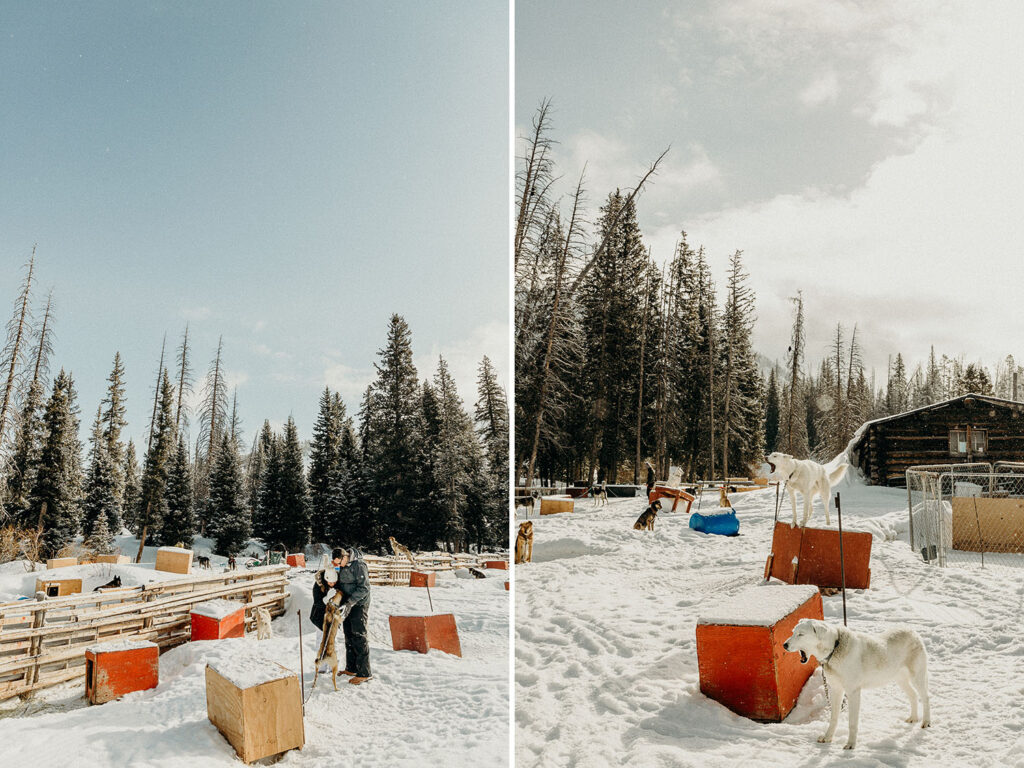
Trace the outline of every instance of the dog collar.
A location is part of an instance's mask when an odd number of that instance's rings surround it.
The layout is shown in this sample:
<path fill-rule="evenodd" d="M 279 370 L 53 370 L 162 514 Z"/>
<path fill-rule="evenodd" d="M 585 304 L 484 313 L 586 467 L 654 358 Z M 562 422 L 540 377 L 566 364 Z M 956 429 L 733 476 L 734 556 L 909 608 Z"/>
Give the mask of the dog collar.
<path fill-rule="evenodd" d="M 827 664 L 834 654 L 838 648 L 840 643 L 840 638 L 838 635 L 836 642 L 832 650 L 827 657 L 824 658 L 821 663 L 823 665 Z"/>

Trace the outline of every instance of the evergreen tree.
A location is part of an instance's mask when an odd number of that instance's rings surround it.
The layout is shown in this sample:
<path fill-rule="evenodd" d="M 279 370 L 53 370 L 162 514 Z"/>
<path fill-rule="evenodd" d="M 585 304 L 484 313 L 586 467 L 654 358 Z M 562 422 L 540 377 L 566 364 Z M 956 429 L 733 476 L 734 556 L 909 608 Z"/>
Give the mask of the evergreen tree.
<path fill-rule="evenodd" d="M 246 477 L 246 496 L 252 515 L 253 533 L 257 537 L 262 539 L 266 526 L 264 521 L 261 495 L 270 456 L 275 446 L 275 439 L 269 421 L 265 420 L 260 432 L 255 441 L 253 450 L 250 455 Z"/>
<path fill-rule="evenodd" d="M 168 475 L 177 440 L 175 432 L 173 407 L 174 403 L 173 392 L 167 372 L 162 376 L 159 403 L 152 441 L 144 462 L 137 516 L 140 538 L 144 540 L 150 532 L 159 531 L 162 526 L 162 515 L 166 505 L 164 497 Z"/>
<path fill-rule="evenodd" d="M 281 507 L 282 440 L 270 431 L 269 442 L 264 449 L 264 462 L 258 499 L 258 505 L 253 514 L 253 535 L 263 541 L 268 547 L 278 543 L 278 518 Z M 264 426 L 269 431 L 269 423 Z"/>
<path fill-rule="evenodd" d="M 119 508 L 123 505 L 124 481 L 122 467 L 124 447 L 120 440 L 122 431 L 126 425 L 126 409 L 125 400 L 124 367 L 118 351 L 114 359 L 113 368 L 108 378 L 108 389 L 102 404 L 104 409 L 102 413 L 102 433 L 110 459 L 113 463 L 114 468 L 116 500 Z M 120 520 L 112 530 L 119 530 Z"/>
<path fill-rule="evenodd" d="M 437 398 L 438 418 L 438 430 L 435 441 L 433 466 L 434 480 L 440 510 L 443 517 L 443 538 L 452 544 L 454 551 L 465 551 L 467 543 L 466 515 L 468 508 L 467 492 L 474 482 L 474 463 L 479 461 L 480 449 L 468 415 L 464 411 L 446 362 L 440 358 L 433 386 Z"/>
<path fill-rule="evenodd" d="M 122 514 L 123 524 L 134 533 L 139 533 L 138 525 L 139 501 L 141 494 L 141 488 L 137 456 L 133 440 L 130 439 L 125 449 L 122 467 L 122 475 L 124 479 Z"/>
<path fill-rule="evenodd" d="M 5 508 L 7 513 L 17 525 L 25 527 L 34 527 L 38 521 L 31 519 L 30 508 L 30 500 L 39 467 L 39 463 L 45 436 L 43 393 L 41 382 L 35 380 L 30 386 L 26 400 L 21 410 L 18 429 L 6 477 Z"/>
<path fill-rule="evenodd" d="M 335 506 L 336 500 L 332 492 L 333 487 L 337 484 L 340 459 L 342 425 L 338 420 L 338 413 L 334 405 L 330 389 L 325 387 L 320 399 L 320 406 L 318 416 L 313 428 L 313 436 L 310 447 L 309 490 L 311 517 L 311 531 L 313 542 L 326 542 L 333 525 L 333 520 L 339 511 Z"/>
<path fill-rule="evenodd" d="M 992 383 L 988 373 L 984 366 L 970 363 L 958 377 L 956 383 L 956 396 L 972 394 L 993 395 Z"/>
<path fill-rule="evenodd" d="M 160 544 L 171 547 L 179 542 L 190 548 L 195 531 L 192 479 L 192 470 L 189 460 L 189 452 L 183 436 L 179 436 L 176 449 L 169 467 L 164 497 L 166 504 L 158 538 Z"/>
<path fill-rule="evenodd" d="M 251 519 L 245 500 L 242 474 L 237 450 L 225 430 L 222 435 L 219 447 L 215 452 L 215 461 L 210 475 L 207 535 L 214 539 L 216 553 L 223 555 L 233 555 L 241 551 L 251 534 Z"/>
<path fill-rule="evenodd" d="M 116 464 L 109 451 L 108 444 L 101 421 L 101 411 L 97 410 L 96 420 L 91 434 L 90 467 L 85 486 L 85 498 L 83 506 L 83 531 L 87 540 L 92 548 L 100 552 L 107 552 L 112 544 L 112 531 L 119 531 L 121 526 L 120 507 L 117 496 L 118 486 L 118 476 Z"/>
<path fill-rule="evenodd" d="M 386 345 L 379 353 L 379 362 L 374 364 L 378 375 L 370 387 L 361 413 L 365 470 L 368 486 L 369 513 L 375 521 L 372 545 L 382 548 L 388 534 L 400 540 L 409 540 L 415 533 L 408 524 L 406 516 L 415 519 L 415 511 L 409 508 L 415 503 L 415 458 L 418 448 L 417 419 L 414 406 L 419 387 L 412 358 L 411 335 L 407 323 L 399 315 L 393 315 L 390 321 Z"/>
<path fill-rule="evenodd" d="M 886 409 L 889 415 L 903 413 L 909 409 L 908 385 L 905 365 L 901 354 L 897 354 L 895 361 L 890 368 L 886 392 Z"/>
<path fill-rule="evenodd" d="M 223 340 L 219 339 L 215 357 L 212 362 L 205 381 L 198 415 L 200 428 L 197 443 L 194 490 L 196 507 L 201 529 L 205 520 L 205 511 L 209 494 L 209 476 L 216 461 L 215 453 L 221 442 L 221 436 L 229 431 L 227 387 L 224 376 L 222 356 Z"/>
<path fill-rule="evenodd" d="M 764 422 L 765 444 L 766 453 L 776 452 L 779 433 L 780 415 L 780 405 L 776 369 L 774 365 L 770 371 L 767 389 L 765 396 L 765 418 Z"/>
<path fill-rule="evenodd" d="M 71 454 L 77 444 L 78 423 L 74 415 L 73 394 L 70 377 L 62 370 L 54 381 L 53 391 L 47 403 L 43 419 L 46 435 L 40 455 L 38 470 L 30 499 L 30 519 L 38 520 L 43 532 L 41 539 L 43 555 L 54 556 L 78 534 L 80 523 L 80 477 L 72 477 L 78 463 Z"/>
<path fill-rule="evenodd" d="M 793 300 L 795 307 L 794 323 L 790 346 L 788 351 L 787 372 L 788 381 L 783 390 L 783 409 L 781 422 L 779 443 L 782 447 L 781 451 L 802 459 L 809 455 L 809 444 L 807 428 L 808 399 L 802 370 L 804 347 L 804 318 L 802 293 L 798 292 L 798 296 Z"/>
<path fill-rule="evenodd" d="M 498 385 L 497 376 L 489 359 L 485 356 L 481 362 L 478 377 L 478 397 L 475 410 L 475 418 L 478 433 L 482 442 L 487 466 L 473 467 L 473 473 L 480 476 L 473 484 L 473 492 L 469 499 L 469 510 L 467 515 L 471 535 L 478 545 L 497 543 L 498 537 L 503 537 L 506 526 L 509 491 L 508 410 L 504 390 Z"/>
<path fill-rule="evenodd" d="M 280 460 L 277 481 L 278 485 L 276 494 L 277 508 L 272 511 L 269 517 L 269 531 L 272 544 L 282 543 L 291 551 L 301 550 L 308 544 L 310 523 L 308 494 L 303 467 L 302 455 L 296 426 L 293 419 L 289 415 L 280 447 Z"/>

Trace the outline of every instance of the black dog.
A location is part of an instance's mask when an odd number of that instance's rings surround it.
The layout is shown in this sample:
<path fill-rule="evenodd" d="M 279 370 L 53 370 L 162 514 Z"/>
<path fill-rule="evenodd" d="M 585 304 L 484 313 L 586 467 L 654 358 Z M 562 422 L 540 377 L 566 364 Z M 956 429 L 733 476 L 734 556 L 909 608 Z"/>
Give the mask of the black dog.
<path fill-rule="evenodd" d="M 114 576 L 112 580 L 105 584 L 96 587 L 93 591 L 99 591 L 103 589 L 110 588 L 120 588 L 122 585 L 121 581 L 120 576 Z"/>
<path fill-rule="evenodd" d="M 210 569 L 211 567 L 210 558 L 207 556 L 198 556 L 197 558 L 199 567 L 203 569 Z"/>
<path fill-rule="evenodd" d="M 233 555 L 229 557 L 227 563 L 227 569 L 232 571 L 236 569 L 236 565 L 237 565 L 235 557 Z"/>

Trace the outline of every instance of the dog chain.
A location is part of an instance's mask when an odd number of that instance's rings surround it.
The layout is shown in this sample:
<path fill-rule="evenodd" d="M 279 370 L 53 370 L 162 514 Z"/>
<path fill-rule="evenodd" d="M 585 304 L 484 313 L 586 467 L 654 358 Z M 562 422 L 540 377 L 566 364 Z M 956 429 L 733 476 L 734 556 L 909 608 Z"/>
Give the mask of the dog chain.
<path fill-rule="evenodd" d="M 826 700 L 830 707 L 832 706 L 831 697 L 827 681 L 827 677 L 823 666 L 821 666 L 822 676 L 826 696 Z M 840 711 L 842 712 L 846 707 L 846 698 L 845 693 L 843 699 L 840 705 Z"/>

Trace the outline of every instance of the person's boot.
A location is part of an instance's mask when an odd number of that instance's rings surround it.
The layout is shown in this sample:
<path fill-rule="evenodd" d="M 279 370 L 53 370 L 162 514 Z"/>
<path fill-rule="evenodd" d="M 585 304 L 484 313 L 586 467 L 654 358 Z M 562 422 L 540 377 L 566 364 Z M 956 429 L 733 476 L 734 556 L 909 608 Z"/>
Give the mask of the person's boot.
<path fill-rule="evenodd" d="M 360 677 L 362 676 L 353 676 L 349 681 L 350 684 L 357 685 L 372 679 L 372 676 Z"/>

